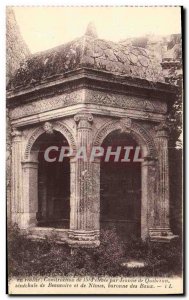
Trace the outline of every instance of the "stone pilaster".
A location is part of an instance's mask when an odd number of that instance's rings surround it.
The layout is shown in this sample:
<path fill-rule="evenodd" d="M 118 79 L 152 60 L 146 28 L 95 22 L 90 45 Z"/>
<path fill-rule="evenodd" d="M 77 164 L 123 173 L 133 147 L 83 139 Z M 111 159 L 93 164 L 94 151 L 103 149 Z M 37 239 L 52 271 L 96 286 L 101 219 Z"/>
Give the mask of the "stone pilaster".
<path fill-rule="evenodd" d="M 164 239 L 168 238 L 169 239 L 173 237 L 173 234 L 171 233 L 169 219 L 169 176 L 168 153 L 168 129 L 167 124 L 163 123 L 156 127 L 156 142 L 158 153 L 158 166 L 157 189 L 157 193 L 156 210 L 155 214 L 154 227 L 150 230 L 150 234 L 152 238 L 157 237 Z"/>
<path fill-rule="evenodd" d="M 40 175 L 38 179 L 39 185 L 38 187 L 39 191 L 38 195 L 39 199 L 38 198 L 39 203 L 38 207 L 37 220 L 43 220 L 47 218 L 47 187 L 46 172 L 43 170 Z"/>
<path fill-rule="evenodd" d="M 157 169 L 157 163 L 155 159 L 156 158 L 149 157 L 145 157 L 143 162 L 142 163 L 142 188 L 141 215 L 141 237 L 144 241 L 148 236 L 149 238 L 149 232 L 150 228 L 154 227 L 155 212 L 156 198 L 156 191 Z"/>
<path fill-rule="evenodd" d="M 70 161 L 71 161 L 71 206 L 69 240 L 70 245 L 74 247 L 80 246 L 87 247 L 93 247 L 99 245 L 99 222 L 96 221 L 97 206 L 93 192 L 93 184 L 94 170 L 93 163 L 88 160 L 86 161 L 82 158 L 73 157 Z M 80 149 L 87 150 L 87 155 L 90 153 L 92 144 L 92 126 L 93 118 L 91 114 L 79 114 L 74 117 L 77 127 L 77 148 Z"/>
<path fill-rule="evenodd" d="M 21 214 L 23 202 L 22 201 L 22 168 L 21 164 L 22 154 L 22 132 L 13 127 L 13 130 L 11 134 L 12 136 L 12 153 L 11 158 L 12 156 L 11 171 L 11 218 L 13 223 L 17 223 L 19 227 L 20 226 L 21 220 Z"/>
<path fill-rule="evenodd" d="M 22 162 L 23 174 L 23 200 L 24 200 L 21 212 L 21 223 L 20 227 L 23 229 L 26 229 L 32 226 L 36 226 L 37 224 L 38 201 L 38 162 L 34 161 L 24 161 L 26 162 Z"/>

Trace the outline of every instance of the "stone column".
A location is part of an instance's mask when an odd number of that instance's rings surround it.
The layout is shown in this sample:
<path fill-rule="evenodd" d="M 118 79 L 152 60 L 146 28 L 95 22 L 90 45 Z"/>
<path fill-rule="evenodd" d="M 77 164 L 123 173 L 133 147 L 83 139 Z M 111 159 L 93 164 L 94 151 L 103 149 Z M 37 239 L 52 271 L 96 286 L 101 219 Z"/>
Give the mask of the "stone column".
<path fill-rule="evenodd" d="M 94 195 L 94 188 L 93 184 L 94 182 L 95 170 L 94 163 L 90 162 L 88 156 L 88 160 L 86 161 L 81 158 L 74 157 L 70 159 L 71 167 L 71 204 L 70 223 L 69 240 L 69 244 L 73 247 L 94 247 L 99 245 L 99 227 L 98 216 L 96 217 L 98 213 L 98 205 L 96 202 L 96 195 Z M 77 149 L 87 149 L 87 154 L 89 154 L 91 150 L 92 142 L 92 126 L 93 118 L 91 114 L 79 114 L 74 117 L 77 125 Z"/>
<path fill-rule="evenodd" d="M 171 233 L 169 219 L 169 175 L 168 152 L 168 130 L 167 125 L 163 123 L 156 127 L 156 142 L 158 153 L 158 166 L 157 189 L 157 199 L 156 203 L 155 222 L 154 227 L 150 233 L 151 237 L 156 237 L 164 239 L 169 238 L 169 239 L 173 237 L 173 234 Z"/>
<path fill-rule="evenodd" d="M 22 150 L 22 135 L 21 131 L 20 131 L 15 128 L 13 128 L 13 130 L 11 134 L 12 136 L 12 153 L 11 158 L 12 156 L 11 165 L 11 219 L 13 224 L 17 223 L 19 227 L 21 222 L 22 200 L 22 168 L 21 164 Z"/>
<path fill-rule="evenodd" d="M 22 216 L 21 223 L 21 228 L 26 229 L 37 225 L 38 200 L 38 162 L 34 161 L 24 161 L 26 162 L 22 162 L 23 174 L 23 204 L 21 212 Z"/>
<path fill-rule="evenodd" d="M 43 170 L 38 179 L 39 183 L 38 189 L 39 189 L 38 197 L 39 197 L 38 201 L 39 201 L 37 217 L 37 219 L 41 221 L 42 220 L 46 220 L 47 216 L 47 185 L 46 174 L 45 170 Z"/>
<path fill-rule="evenodd" d="M 149 237 L 149 233 L 150 229 L 154 227 L 155 208 L 156 198 L 156 192 L 157 170 L 157 163 L 155 159 L 156 158 L 149 157 L 145 157 L 143 162 L 142 163 L 142 173 L 141 171 L 142 179 L 142 190 L 141 211 L 141 238 L 144 240 Z"/>

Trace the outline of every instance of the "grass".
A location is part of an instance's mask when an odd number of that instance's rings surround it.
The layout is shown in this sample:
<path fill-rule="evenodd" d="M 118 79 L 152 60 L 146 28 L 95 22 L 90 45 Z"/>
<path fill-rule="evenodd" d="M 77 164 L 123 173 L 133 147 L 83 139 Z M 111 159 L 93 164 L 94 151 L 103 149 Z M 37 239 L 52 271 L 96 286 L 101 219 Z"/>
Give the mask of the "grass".
<path fill-rule="evenodd" d="M 181 275 L 182 269 L 182 249 L 180 240 L 176 240 L 169 243 L 152 243 L 148 241 L 144 242 L 131 238 L 130 241 L 123 241 L 116 233 L 116 229 L 106 230 L 102 230 L 101 237 L 101 243 L 98 248 L 90 249 L 76 249 L 72 254 L 68 245 L 57 245 L 55 235 L 42 241 L 33 241 L 21 233 L 17 226 L 8 228 L 8 264 L 9 276 L 41 276 L 86 275 L 130 276 L 166 276 Z M 145 267 L 132 269 L 122 266 L 122 262 L 126 262 L 130 260 L 141 260 L 145 262 Z"/>

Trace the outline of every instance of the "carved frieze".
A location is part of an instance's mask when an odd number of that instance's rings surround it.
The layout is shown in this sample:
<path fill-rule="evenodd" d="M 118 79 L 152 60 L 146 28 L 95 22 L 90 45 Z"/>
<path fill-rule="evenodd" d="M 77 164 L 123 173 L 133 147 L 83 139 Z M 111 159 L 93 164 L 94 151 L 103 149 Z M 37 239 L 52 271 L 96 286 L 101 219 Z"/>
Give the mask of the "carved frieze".
<path fill-rule="evenodd" d="M 79 104 L 88 104 L 101 105 L 105 106 L 126 109 L 132 109 L 147 112 L 145 113 L 151 112 L 163 114 L 167 113 L 167 104 L 159 100 L 155 100 L 132 96 L 106 93 L 97 91 L 87 90 L 83 90 L 75 91 L 71 93 L 67 94 L 60 95 L 50 98 L 40 100 L 22 105 L 15 108 L 10 111 L 10 115 L 11 119 L 16 119 L 40 113 L 74 105 Z"/>
<path fill-rule="evenodd" d="M 166 103 L 159 100 L 148 99 L 134 96 L 114 94 L 110 94 L 102 92 L 98 92 L 90 90 L 86 90 L 85 95 L 85 103 L 87 103 L 101 105 L 120 108 L 127 109 L 132 109 L 141 110 L 147 112 L 152 112 L 165 114 L 167 111 L 167 107 Z"/>
<path fill-rule="evenodd" d="M 80 103 L 83 103 L 84 99 L 83 96 L 83 92 L 81 89 L 80 91 L 74 92 L 67 94 L 60 95 L 50 98 L 40 100 L 30 103 L 19 106 L 10 111 L 10 118 L 12 119 L 16 119 L 40 113 L 51 110 L 69 106 Z"/>

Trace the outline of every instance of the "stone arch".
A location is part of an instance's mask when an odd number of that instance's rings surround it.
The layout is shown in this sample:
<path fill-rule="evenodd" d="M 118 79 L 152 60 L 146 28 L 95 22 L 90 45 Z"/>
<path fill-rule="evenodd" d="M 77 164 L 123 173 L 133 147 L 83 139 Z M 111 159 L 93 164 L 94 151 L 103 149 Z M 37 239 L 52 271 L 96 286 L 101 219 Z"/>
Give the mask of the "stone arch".
<path fill-rule="evenodd" d="M 156 164 L 157 156 L 157 150 L 153 138 L 148 131 L 141 125 L 134 121 L 129 118 L 120 118 L 106 123 L 99 129 L 94 137 L 93 146 L 101 146 L 105 138 L 112 132 L 118 130 L 122 132 L 128 133 L 138 144 L 142 149 L 144 161 L 141 164 L 141 220 L 140 224 L 141 232 L 141 237 L 144 241 L 149 235 L 149 226 L 151 226 L 151 221 L 149 218 L 149 212 L 151 209 L 151 207 L 156 200 L 156 185 L 157 163 Z M 97 174 L 100 174 L 100 160 L 98 160 L 96 165 Z M 99 200 L 100 202 L 100 184 L 98 184 L 99 188 L 98 190 Z"/>
<path fill-rule="evenodd" d="M 144 157 L 149 157 L 155 159 L 157 158 L 157 151 L 154 143 L 153 138 L 146 129 L 142 126 L 133 121 L 129 118 L 121 118 L 123 119 L 111 121 L 104 124 L 97 132 L 94 138 L 93 146 L 98 146 L 102 146 L 101 145 L 103 141 L 107 136 L 109 134 L 114 131 L 119 130 L 122 132 L 126 132 L 130 134 L 143 148 L 144 153 Z"/>
<path fill-rule="evenodd" d="M 54 122 L 53 124 L 52 122 L 53 128 L 53 129 L 58 131 L 64 135 L 67 140 L 70 147 L 74 150 L 76 149 L 76 144 L 72 130 L 66 125 L 60 122 Z M 43 127 L 44 126 L 41 126 L 36 129 L 35 129 L 28 140 L 25 150 L 24 155 L 24 161 L 28 161 L 30 158 L 32 148 L 34 144 L 38 137 L 44 133 L 45 131 Z"/>

